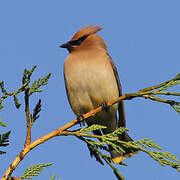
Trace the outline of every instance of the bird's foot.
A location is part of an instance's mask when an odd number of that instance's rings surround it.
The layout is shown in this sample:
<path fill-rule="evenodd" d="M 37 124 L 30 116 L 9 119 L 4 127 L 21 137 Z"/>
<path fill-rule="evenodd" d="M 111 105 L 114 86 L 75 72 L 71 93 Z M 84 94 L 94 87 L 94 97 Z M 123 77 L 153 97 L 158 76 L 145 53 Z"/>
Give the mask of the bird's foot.
<path fill-rule="evenodd" d="M 84 127 L 85 125 L 85 119 L 83 115 L 82 114 L 78 116 L 77 115 L 77 120 L 79 125 L 80 125 L 81 128 L 83 124 Z"/>
<path fill-rule="evenodd" d="M 102 106 L 102 110 L 105 110 L 107 113 L 109 110 L 109 105 L 108 107 L 107 102 L 104 102 L 100 105 Z"/>

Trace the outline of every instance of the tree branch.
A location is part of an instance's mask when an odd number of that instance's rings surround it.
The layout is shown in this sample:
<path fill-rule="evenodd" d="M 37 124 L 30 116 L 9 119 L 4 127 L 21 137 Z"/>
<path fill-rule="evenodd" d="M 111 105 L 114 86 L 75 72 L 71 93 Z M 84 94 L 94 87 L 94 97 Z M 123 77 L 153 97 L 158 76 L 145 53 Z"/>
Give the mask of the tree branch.
<path fill-rule="evenodd" d="M 52 138 L 57 136 L 66 135 L 64 134 L 68 132 L 63 132 L 78 123 L 79 123 L 79 120 L 75 119 L 65 125 L 46 135 L 42 137 L 31 143 L 30 142 L 32 141 L 28 140 L 27 141 L 25 144 L 26 145 L 19 155 L 17 156 L 9 167 L 1 180 L 7 180 L 11 175 L 14 170 L 23 159 L 26 155 L 29 152 L 34 148 L 42 143 L 43 143 Z M 123 100 L 129 100 L 133 98 L 139 97 L 143 97 L 147 99 L 147 98 L 151 100 L 161 102 L 170 104 L 171 106 L 175 105 L 179 105 L 179 103 L 171 100 L 165 100 L 157 97 L 151 96 L 154 92 L 152 90 L 163 87 L 167 87 L 170 82 L 174 82 L 180 80 L 180 74 L 178 74 L 174 79 L 167 81 L 159 85 L 154 86 L 150 87 L 140 90 L 136 93 L 133 93 L 125 94 L 116 99 L 111 101 L 107 103 L 108 106 L 112 106 L 114 104 L 119 102 Z M 84 118 L 79 119 L 82 121 L 85 119 L 95 115 L 97 113 L 101 111 L 102 111 L 102 107 L 100 106 L 94 110 L 92 110 L 89 112 L 83 115 Z M 30 128 L 28 126 L 29 120 L 29 111 L 28 107 L 30 106 L 26 106 L 27 126 L 29 129 L 30 132 Z M 25 104 L 28 105 L 29 103 L 25 97 L 26 101 Z M 30 137 L 30 133 L 27 132 L 27 137 Z M 174 95 L 179 96 L 179 92 L 178 94 L 172 94 Z M 1 97 L 0 102 L 1 104 L 1 99 L 4 100 Z M 172 84 L 171 85 L 168 86 L 172 86 Z"/>

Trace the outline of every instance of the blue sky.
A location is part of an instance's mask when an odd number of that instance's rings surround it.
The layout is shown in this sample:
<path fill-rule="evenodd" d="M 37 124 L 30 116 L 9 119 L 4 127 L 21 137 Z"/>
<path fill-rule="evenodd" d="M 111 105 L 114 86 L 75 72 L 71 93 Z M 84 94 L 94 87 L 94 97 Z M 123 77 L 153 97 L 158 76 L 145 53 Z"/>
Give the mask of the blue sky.
<path fill-rule="evenodd" d="M 43 76 L 51 72 L 52 76 L 47 87 L 43 93 L 34 95 L 30 102 L 32 109 L 40 97 L 42 100 L 42 110 L 39 118 L 32 128 L 32 139 L 34 140 L 54 130 L 75 118 L 74 114 L 71 110 L 67 100 L 64 86 L 63 71 L 63 64 L 68 52 L 58 46 L 70 39 L 75 32 L 85 25 L 100 25 L 104 28 L 99 33 L 104 39 L 108 46 L 109 52 L 117 67 L 121 81 L 124 93 L 136 92 L 137 90 L 160 83 L 173 77 L 180 72 L 180 25 L 179 21 L 180 15 L 180 1 L 155 0 L 147 1 L 142 0 L 116 1 L 97 1 L 93 0 L 89 1 L 78 0 L 74 1 L 58 1 L 38 0 L 24 1 L 20 0 L 12 1 L 4 1 L 0 0 L 0 81 L 4 80 L 8 91 L 16 90 L 20 85 L 22 75 L 24 68 L 30 68 L 36 64 L 38 67 L 33 76 L 33 80 Z M 73 137 L 57 137 L 39 146 L 27 155 L 15 171 L 13 175 L 17 177 L 21 175 L 24 170 L 32 164 L 53 162 L 55 164 L 48 168 L 38 177 L 33 178 L 38 180 L 43 179 L 48 179 L 54 174 L 63 180 L 76 179 L 102 179 L 104 180 L 115 179 L 114 175 L 108 166 L 102 166 L 90 157 L 86 145 L 79 141 Z M 125 102 L 127 118 L 127 126 L 130 130 L 130 134 L 134 140 L 139 140 L 145 138 L 150 138 L 162 147 L 164 151 L 170 152 L 180 159 L 180 150 L 179 135 L 180 119 L 177 113 L 167 105 L 142 99 L 136 99 Z M 0 173 L 2 175 L 13 160 L 23 147 L 26 135 L 24 105 L 18 111 L 15 108 L 11 98 L 4 102 L 5 107 L 1 113 L 2 120 L 9 126 L 6 128 L 0 128 L 1 133 L 11 129 L 10 144 L 6 149 L 8 154 L 1 156 Z M 179 180 L 180 174 L 170 167 L 162 167 L 156 162 L 143 153 L 140 153 L 135 156 L 125 160 L 129 167 L 119 167 L 120 172 L 129 180 L 140 179 L 152 180 L 167 179 Z M 180 87 L 178 85 L 174 90 L 179 91 Z M 23 99 L 23 95 L 19 96 L 21 103 Z"/>

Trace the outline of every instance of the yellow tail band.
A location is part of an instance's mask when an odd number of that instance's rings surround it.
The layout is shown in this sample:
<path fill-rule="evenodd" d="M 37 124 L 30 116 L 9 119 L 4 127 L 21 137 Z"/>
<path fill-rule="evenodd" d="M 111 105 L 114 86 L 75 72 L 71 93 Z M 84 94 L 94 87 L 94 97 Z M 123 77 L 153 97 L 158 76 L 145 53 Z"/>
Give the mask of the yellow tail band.
<path fill-rule="evenodd" d="M 112 160 L 115 164 L 119 164 L 122 160 L 125 160 L 125 157 L 124 156 L 120 156 L 120 157 L 113 158 Z"/>

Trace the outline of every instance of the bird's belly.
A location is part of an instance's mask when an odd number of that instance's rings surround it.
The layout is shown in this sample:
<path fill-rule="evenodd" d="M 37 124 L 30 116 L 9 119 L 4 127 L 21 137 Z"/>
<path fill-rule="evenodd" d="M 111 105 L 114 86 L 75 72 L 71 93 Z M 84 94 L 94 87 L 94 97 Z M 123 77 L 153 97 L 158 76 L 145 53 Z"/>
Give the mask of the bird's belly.
<path fill-rule="evenodd" d="M 98 68 L 92 63 L 93 64 L 79 63 L 81 64 L 76 63 L 76 66 L 73 66 L 69 68 L 65 68 L 64 74 L 65 72 L 66 87 L 69 101 L 72 108 L 72 109 L 77 116 L 85 113 L 100 106 L 103 102 L 106 102 L 114 99 L 118 97 L 119 94 L 117 85 L 115 77 L 112 71 L 110 71 L 106 67 L 100 66 L 102 67 Z M 110 109 L 116 112 L 117 108 L 117 104 Z"/>

